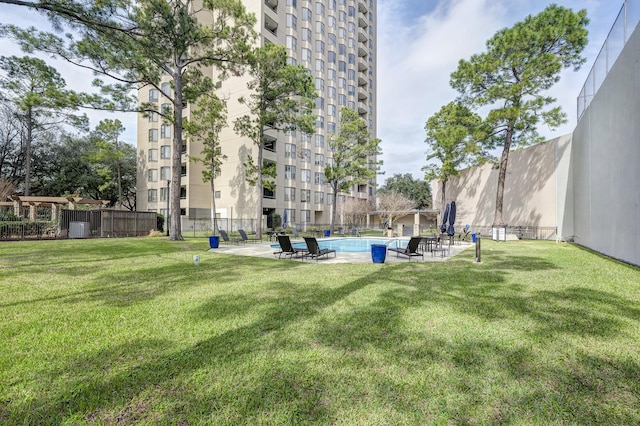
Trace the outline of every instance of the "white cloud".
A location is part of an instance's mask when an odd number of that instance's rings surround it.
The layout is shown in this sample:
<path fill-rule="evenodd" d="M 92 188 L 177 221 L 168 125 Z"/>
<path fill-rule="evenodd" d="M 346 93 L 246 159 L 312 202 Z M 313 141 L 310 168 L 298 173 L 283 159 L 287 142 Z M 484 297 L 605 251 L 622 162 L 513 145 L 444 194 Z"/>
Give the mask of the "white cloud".
<path fill-rule="evenodd" d="M 440 0 L 431 12 L 413 20 L 410 26 L 401 17 L 407 15 L 408 1 L 378 0 L 378 52 L 377 105 L 378 109 L 377 130 L 382 143 L 385 178 L 397 173 L 410 173 L 419 178 L 424 177 L 421 168 L 426 164 L 426 150 L 424 126 L 426 120 L 442 106 L 454 99 L 457 94 L 449 85 L 450 74 L 456 69 L 458 61 L 485 50 L 485 42 L 500 29 L 511 26 L 531 14 L 539 13 L 547 4 L 534 0 Z M 563 72 L 561 81 L 550 91 L 569 118 L 569 123 L 554 131 L 540 127 L 540 133 L 548 137 L 572 132 L 576 122 L 576 99 L 592 64 L 620 7 L 601 0 L 569 1 L 555 2 L 575 10 L 586 8 L 591 19 L 589 45 L 583 54 L 589 59 L 581 71 L 575 72 L 568 70 Z"/>

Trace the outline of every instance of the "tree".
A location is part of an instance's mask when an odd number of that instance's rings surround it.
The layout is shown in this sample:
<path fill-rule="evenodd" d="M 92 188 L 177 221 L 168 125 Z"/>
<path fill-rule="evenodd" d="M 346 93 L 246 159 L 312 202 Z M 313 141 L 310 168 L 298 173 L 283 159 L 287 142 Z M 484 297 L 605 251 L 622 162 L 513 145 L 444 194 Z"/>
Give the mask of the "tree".
<path fill-rule="evenodd" d="M 246 164 L 248 182 L 256 186 L 257 191 L 256 216 L 258 224 L 256 237 L 261 238 L 263 206 L 262 202 L 263 188 L 275 190 L 275 165 L 264 167 L 263 156 L 267 131 L 288 131 L 298 129 L 305 133 L 313 133 L 314 116 L 312 112 L 314 100 L 317 96 L 312 78 L 308 70 L 301 65 L 292 65 L 287 63 L 286 47 L 270 43 L 254 51 L 249 63 L 249 74 L 253 79 L 247 84 L 252 93 L 247 97 L 240 97 L 239 102 L 247 106 L 251 114 L 240 117 L 234 121 L 234 128 L 237 133 L 252 140 L 258 148 L 258 156 L 255 162 L 249 157 Z"/>
<path fill-rule="evenodd" d="M 216 218 L 215 189 L 215 177 L 219 175 L 223 161 L 228 157 L 222 153 L 219 137 L 222 128 L 226 125 L 227 119 L 227 114 L 226 103 L 213 93 L 211 93 L 202 97 L 198 102 L 198 108 L 192 111 L 191 120 L 185 120 L 184 127 L 186 135 L 190 136 L 192 143 L 196 140 L 200 141 L 204 146 L 201 152 L 201 157 L 197 156 L 191 156 L 192 161 L 201 161 L 205 166 L 202 172 L 203 176 L 203 182 L 209 182 L 211 195 L 211 224 L 213 235 L 216 235 L 218 228 Z"/>
<path fill-rule="evenodd" d="M 0 179 L 4 179 L 16 184 L 22 179 L 22 158 L 21 140 L 22 130 L 20 125 L 14 119 L 17 114 L 17 107 L 8 101 L 0 103 Z"/>
<path fill-rule="evenodd" d="M 331 230 L 334 231 L 337 201 L 337 197 L 340 192 L 348 192 L 352 185 L 366 182 L 375 177 L 382 162 L 375 158 L 381 154 L 380 145 L 380 139 L 371 137 L 366 123 L 355 110 L 343 107 L 340 112 L 340 122 L 337 134 L 330 135 L 329 144 L 332 154 L 331 160 L 325 167 L 325 181 L 330 185 L 333 195 L 331 222 Z"/>
<path fill-rule="evenodd" d="M 436 159 L 439 161 L 439 165 L 430 164 L 424 168 L 427 180 L 438 179 L 442 184 L 440 207 L 444 207 L 446 203 L 445 191 L 447 182 L 450 177 L 459 175 L 459 169 L 462 165 L 466 164 L 472 159 L 484 154 L 481 144 L 473 136 L 479 134 L 482 121 L 480 117 L 459 102 L 452 102 L 444 106 L 440 110 L 427 120 L 425 127 L 427 134 L 426 142 L 430 148 L 426 160 Z"/>
<path fill-rule="evenodd" d="M 407 197 L 415 203 L 416 208 L 421 209 L 425 209 L 431 207 L 431 189 L 428 181 L 424 180 L 416 179 L 409 173 L 403 174 L 394 174 L 393 176 L 386 179 L 384 184 L 377 191 L 379 195 L 391 192 L 397 192 Z"/>
<path fill-rule="evenodd" d="M 578 12 L 553 4 L 535 16 L 529 16 L 512 27 L 500 30 L 487 43 L 487 52 L 473 55 L 469 61 L 461 60 L 456 71 L 451 76 L 451 85 L 461 93 L 461 100 L 473 107 L 491 107 L 485 121 L 492 130 L 492 136 L 501 138 L 502 154 L 500 160 L 494 220 L 494 225 L 504 226 L 503 213 L 504 188 L 510 149 L 519 145 L 526 145 L 540 140 L 535 127 L 541 122 L 554 128 L 567 120 L 560 107 L 546 108 L 556 102 L 554 98 L 545 95 L 545 91 L 558 81 L 563 68 L 573 66 L 576 71 L 586 61 L 580 55 L 587 42 L 587 19 L 585 9 Z"/>
<path fill-rule="evenodd" d="M 126 154 L 126 144 L 122 144 L 119 139 L 121 135 L 125 130 L 120 120 L 105 119 L 98 124 L 91 136 L 96 148 L 96 154 L 91 158 L 92 163 L 102 165 L 96 169 L 100 175 L 104 178 L 105 183 L 103 184 L 105 189 L 111 186 L 115 186 L 117 195 L 115 206 L 122 206 L 123 202 L 122 168 L 123 168 L 122 162 Z"/>
<path fill-rule="evenodd" d="M 373 200 L 367 200 L 351 198 L 344 202 L 342 209 L 342 215 L 346 225 L 353 227 L 362 227 L 366 222 L 367 215 L 374 210 L 375 210 Z"/>
<path fill-rule="evenodd" d="M 378 204 L 378 208 L 381 217 L 385 219 L 388 227 L 391 227 L 396 218 L 405 216 L 415 209 L 415 202 L 403 194 L 394 191 L 390 191 L 379 196 Z"/>
<path fill-rule="evenodd" d="M 14 56 L 9 57 L 1 56 L 0 61 L 0 69 L 5 73 L 0 78 L 0 89 L 2 93 L 0 97 L 8 99 L 16 105 L 15 114 L 15 119 L 20 122 L 24 129 L 24 178 L 23 191 L 24 195 L 30 195 L 32 152 L 33 144 L 38 134 L 48 130 L 53 126 L 62 124 L 73 125 L 77 127 L 85 127 L 88 123 L 87 117 L 74 114 L 79 106 L 80 99 L 74 91 L 65 90 L 66 84 L 64 80 L 54 68 L 46 64 L 43 60 L 26 56 L 21 58 Z"/>
<path fill-rule="evenodd" d="M 180 218 L 180 176 L 183 139 L 183 116 L 185 108 L 204 94 L 210 92 L 213 86 L 212 79 L 204 75 L 203 70 L 212 73 L 214 67 L 220 72 L 219 77 L 224 78 L 227 73 L 239 73 L 244 69 L 245 55 L 256 37 L 253 28 L 255 17 L 246 13 L 242 0 L 188 0 L 164 1 L 153 0 L 92 2 L 59 0 L 44 1 L 0 0 L 45 12 L 56 28 L 62 31 L 66 26 L 72 29 L 64 38 L 32 28 L 24 30 L 12 25 L 0 25 L 0 34 L 10 35 L 27 51 L 37 50 L 58 56 L 110 79 L 112 84 L 98 79 L 93 83 L 101 89 L 101 94 L 83 98 L 90 106 L 106 110 L 137 111 L 147 114 L 158 113 L 173 126 L 171 191 L 170 198 L 170 215 L 176 218 Z M 137 104 L 137 98 L 130 95 L 133 89 L 156 89 L 169 99 L 172 105 L 171 110 L 160 111 L 155 103 Z M 170 225 L 170 240 L 182 240 L 181 220 L 173 220 Z M 171 80 L 172 91 L 162 91 L 161 81 Z"/>

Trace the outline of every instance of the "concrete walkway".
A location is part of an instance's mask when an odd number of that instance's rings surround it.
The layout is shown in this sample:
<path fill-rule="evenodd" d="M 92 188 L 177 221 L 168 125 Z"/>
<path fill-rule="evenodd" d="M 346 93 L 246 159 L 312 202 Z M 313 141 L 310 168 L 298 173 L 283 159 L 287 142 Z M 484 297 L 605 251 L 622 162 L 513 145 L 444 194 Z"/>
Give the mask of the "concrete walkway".
<path fill-rule="evenodd" d="M 270 246 L 276 242 L 263 242 L 261 243 L 220 244 L 219 248 L 207 250 L 212 253 L 221 253 L 235 255 L 259 257 L 278 259 L 274 254 L 277 250 Z M 331 255 L 322 257 L 317 263 L 372 263 L 372 259 L 370 251 L 365 253 L 337 253 L 335 258 Z M 465 250 L 475 246 L 470 242 L 458 242 L 450 246 L 450 252 L 443 256 L 439 253 L 424 252 L 424 262 L 443 262 Z M 409 257 L 400 255 L 399 256 L 394 252 L 388 250 L 385 263 L 404 262 L 409 262 Z M 412 257 L 410 262 L 423 262 L 422 258 L 418 257 Z M 305 258 L 304 262 L 317 262 L 313 259 Z M 293 261 L 302 261 L 298 258 L 294 258 Z M 281 260 L 286 261 L 290 260 L 283 257 Z M 301 240 L 293 240 L 293 242 L 298 242 Z"/>

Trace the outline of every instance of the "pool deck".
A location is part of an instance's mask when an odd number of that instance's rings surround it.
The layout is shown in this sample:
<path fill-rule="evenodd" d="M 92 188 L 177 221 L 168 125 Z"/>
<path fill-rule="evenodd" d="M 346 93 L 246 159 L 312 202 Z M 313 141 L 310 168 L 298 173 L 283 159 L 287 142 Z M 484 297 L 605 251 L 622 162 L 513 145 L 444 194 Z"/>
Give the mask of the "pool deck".
<path fill-rule="evenodd" d="M 211 253 L 221 253 L 235 255 L 248 256 L 278 259 L 277 255 L 273 255 L 277 250 L 270 246 L 276 242 L 265 241 L 260 243 L 222 244 L 217 248 L 207 250 Z M 413 257 L 409 260 L 407 256 L 398 255 L 394 252 L 388 250 L 385 263 L 404 262 L 443 262 L 465 250 L 475 246 L 473 243 L 456 241 L 450 248 L 450 252 L 443 257 L 441 252 L 432 253 L 428 251 L 424 253 L 424 260 L 419 257 Z M 335 259 L 332 253 L 330 256 L 323 256 L 317 263 L 326 264 L 341 263 L 372 263 L 371 252 L 357 253 L 348 253 L 336 253 Z M 315 259 L 306 258 L 303 262 L 312 262 L 316 263 Z M 291 260 L 301 262 L 300 258 L 294 258 Z M 286 260 L 283 256 L 282 261 L 291 261 L 287 256 Z M 295 243 L 303 240 L 291 240 Z M 324 240 L 319 237 L 318 241 Z"/>

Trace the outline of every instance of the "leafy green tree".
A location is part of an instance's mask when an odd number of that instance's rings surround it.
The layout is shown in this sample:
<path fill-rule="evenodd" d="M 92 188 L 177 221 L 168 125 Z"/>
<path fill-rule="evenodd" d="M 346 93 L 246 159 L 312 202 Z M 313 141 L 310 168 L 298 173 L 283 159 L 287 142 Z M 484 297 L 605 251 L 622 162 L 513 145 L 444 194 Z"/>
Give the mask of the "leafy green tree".
<path fill-rule="evenodd" d="M 185 120 L 184 126 L 185 134 L 191 138 L 191 142 L 198 141 L 202 143 L 204 147 L 201 152 L 200 156 L 191 156 L 192 161 L 199 161 L 203 163 L 205 167 L 202 172 L 203 178 L 203 182 L 209 182 L 211 195 L 211 223 L 213 235 L 216 235 L 218 228 L 216 218 L 215 189 L 215 177 L 220 174 L 222 162 L 228 158 L 222 153 L 219 136 L 222 129 L 226 126 L 227 120 L 227 110 L 225 101 L 216 96 L 213 92 L 204 96 L 199 100 L 197 109 L 193 110 L 191 116 L 191 120 Z"/>
<path fill-rule="evenodd" d="M 381 154 L 380 139 L 371 137 L 366 123 L 355 110 L 343 107 L 340 112 L 340 122 L 337 134 L 330 135 L 329 144 L 332 154 L 331 160 L 325 167 L 325 180 L 331 187 L 333 194 L 333 200 L 331 222 L 331 230 L 334 231 L 336 215 L 337 197 L 340 192 L 349 192 L 352 185 L 364 183 L 375 177 L 382 162 L 381 160 L 377 160 L 377 156 Z"/>
<path fill-rule="evenodd" d="M 377 191 L 379 195 L 382 195 L 391 192 L 398 192 L 414 202 L 415 208 L 424 209 L 431 207 L 431 189 L 428 181 L 414 178 L 409 172 L 404 174 L 394 174 L 393 176 L 386 179 L 384 184 Z"/>
<path fill-rule="evenodd" d="M 248 181 L 257 187 L 257 222 L 261 223 L 263 207 L 262 200 L 264 188 L 275 190 L 275 164 L 265 168 L 263 161 L 266 131 L 286 131 L 298 129 L 306 133 L 313 133 L 314 116 L 312 112 L 314 100 L 317 96 L 312 78 L 308 70 L 301 65 L 292 65 L 287 63 L 286 47 L 272 44 L 268 44 L 255 50 L 249 61 L 249 74 L 253 79 L 247 84 L 252 93 L 247 97 L 240 97 L 239 102 L 247 106 L 251 114 L 240 117 L 234 121 L 234 128 L 237 133 L 252 140 L 258 148 L 258 154 L 256 162 L 249 156 L 246 164 Z M 257 238 L 261 237 L 261 226 L 257 225 Z"/>
<path fill-rule="evenodd" d="M 92 163 L 102 165 L 97 170 L 99 174 L 105 179 L 104 188 L 115 186 L 117 194 L 115 206 L 122 206 L 123 197 L 122 180 L 123 167 L 122 162 L 126 155 L 128 145 L 124 144 L 120 141 L 120 137 L 125 130 L 120 120 L 104 119 L 96 127 L 91 136 L 96 148 L 96 154 L 92 158 Z"/>
<path fill-rule="evenodd" d="M 458 102 L 452 102 L 444 106 L 440 110 L 427 120 L 425 127 L 427 137 L 425 141 L 429 147 L 427 160 L 437 159 L 439 164 L 429 164 L 424 169 L 428 181 L 436 179 L 442 183 L 441 200 L 441 208 L 446 204 L 445 190 L 447 182 L 451 176 L 458 176 L 460 167 L 470 162 L 474 158 L 481 156 L 484 152 L 481 145 L 474 136 L 480 135 L 482 119 L 465 106 Z"/>
<path fill-rule="evenodd" d="M 101 89 L 101 94 L 84 98 L 88 105 L 100 109 L 142 112 L 146 114 L 157 113 L 173 126 L 171 194 L 170 199 L 170 216 L 180 218 L 180 179 L 184 108 L 212 89 L 212 78 L 215 68 L 220 79 L 229 74 L 243 71 L 246 55 L 255 38 L 255 17 L 247 13 L 241 0 L 178 0 L 174 1 L 152 0 L 133 0 L 89 2 L 78 0 L 16 1 L 10 0 L 12 4 L 22 5 L 46 13 L 60 32 L 70 27 L 71 31 L 63 37 L 32 28 L 22 29 L 12 25 L 0 25 L 0 34 L 11 36 L 27 51 L 37 50 L 55 55 L 91 70 L 107 80 L 97 80 L 93 83 Z M 160 111 L 156 103 L 145 103 L 138 105 L 136 96 L 131 94 L 137 90 L 156 89 L 167 97 L 172 105 L 170 110 Z M 182 240 L 181 220 L 173 220 L 170 225 L 170 240 Z M 171 81 L 172 91 L 162 91 L 161 82 Z"/>
<path fill-rule="evenodd" d="M 525 145 L 541 140 L 535 128 L 541 122 L 553 128 L 565 122 L 566 117 L 559 107 L 548 108 L 557 100 L 546 95 L 546 91 L 558 81 L 563 68 L 572 67 L 577 70 L 585 61 L 581 53 L 587 42 L 587 19 L 585 10 L 576 12 L 553 3 L 537 15 L 527 17 L 512 27 L 500 30 L 486 44 L 487 52 L 473 55 L 469 61 L 461 60 L 456 71 L 451 76 L 451 85 L 461 93 L 461 101 L 473 107 L 482 107 L 490 109 L 485 121 L 492 130 L 493 140 L 499 139 L 502 144 L 502 154 L 500 160 L 494 220 L 494 225 L 504 225 L 503 214 L 504 188 L 510 149 L 519 145 Z"/>
<path fill-rule="evenodd" d="M 17 106 L 15 119 L 19 121 L 24 129 L 24 178 L 23 191 L 24 195 L 30 195 L 30 186 L 32 171 L 32 151 L 34 142 L 39 134 L 48 130 L 54 126 L 63 124 L 84 127 L 89 123 L 85 115 L 80 116 L 73 113 L 78 109 L 80 100 L 75 91 L 65 90 L 66 84 L 64 80 L 56 70 L 40 59 L 31 57 L 1 56 L 0 61 L 0 71 L 4 72 L 0 77 L 0 85 L 1 97 L 9 100 Z"/>

